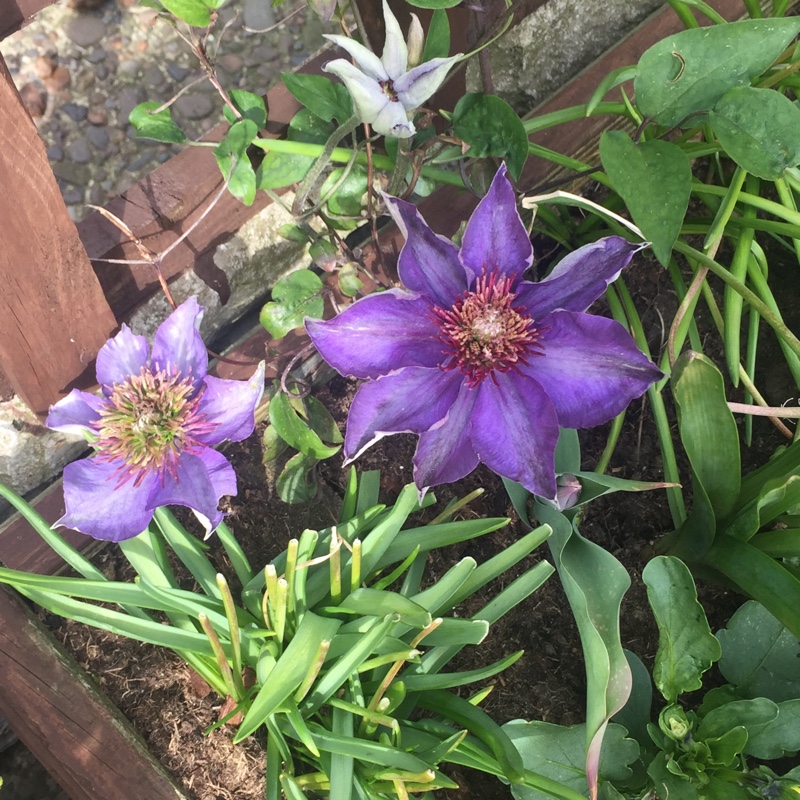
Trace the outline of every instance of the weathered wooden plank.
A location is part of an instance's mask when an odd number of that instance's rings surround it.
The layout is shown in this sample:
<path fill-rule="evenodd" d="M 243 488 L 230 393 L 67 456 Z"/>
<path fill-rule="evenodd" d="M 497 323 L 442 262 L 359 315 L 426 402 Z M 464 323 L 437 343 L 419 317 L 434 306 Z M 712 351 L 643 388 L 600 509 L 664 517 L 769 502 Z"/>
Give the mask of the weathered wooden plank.
<path fill-rule="evenodd" d="M 36 13 L 52 4 L 56 0 L 0 0 L 0 41 L 15 32 L 32 19 Z"/>
<path fill-rule="evenodd" d="M 70 218 L 47 160 L 45 149 L 33 123 L 24 108 L 4 62 L 0 57 L 0 185 L 4 188 L 0 195 L 0 286 L 0 360 L 4 372 L 16 391 L 33 410 L 40 413 L 84 371 L 116 324 Z"/>
<path fill-rule="evenodd" d="M 152 757 L 144 742 L 121 713 L 97 689 L 78 664 L 64 650 L 17 597 L 4 588 L 0 592 L 0 688 L 0 714 L 7 719 L 13 729 L 73 800 L 130 800 L 133 796 L 153 800 L 186 800 L 163 766 Z"/>

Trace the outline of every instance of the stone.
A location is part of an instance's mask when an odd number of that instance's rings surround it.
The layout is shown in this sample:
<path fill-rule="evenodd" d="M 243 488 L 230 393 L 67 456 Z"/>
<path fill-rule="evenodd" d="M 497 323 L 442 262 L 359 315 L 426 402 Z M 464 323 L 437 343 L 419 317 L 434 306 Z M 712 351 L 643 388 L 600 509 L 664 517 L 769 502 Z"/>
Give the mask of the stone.
<path fill-rule="evenodd" d="M 117 70 L 117 74 L 123 77 L 130 78 L 135 78 L 139 73 L 141 69 L 141 64 L 139 61 L 131 59 L 125 59 L 120 61 Z"/>
<path fill-rule="evenodd" d="M 102 63 L 98 65 L 95 74 L 98 80 L 104 80 L 108 77 L 109 73 L 109 68 L 104 64 Z"/>
<path fill-rule="evenodd" d="M 86 133 L 86 137 L 93 146 L 99 150 L 105 150 L 108 148 L 110 141 L 108 133 L 104 128 L 100 127 L 90 126 Z"/>
<path fill-rule="evenodd" d="M 35 84 L 31 83 L 27 83 L 20 88 L 19 93 L 23 104 L 29 115 L 34 119 L 40 118 L 44 115 L 47 105 L 47 92 L 43 89 Z"/>
<path fill-rule="evenodd" d="M 87 163 L 91 160 L 92 156 L 88 140 L 84 137 L 80 137 L 72 142 L 68 147 L 67 150 L 69 157 L 78 164 L 83 164 Z"/>
<path fill-rule="evenodd" d="M 52 162 L 51 167 L 55 176 L 60 182 L 80 186 L 84 186 L 88 183 L 90 176 L 90 169 L 86 163 L 77 163 L 71 159 L 58 162 Z"/>
<path fill-rule="evenodd" d="M 68 18 L 64 29 L 67 36 L 73 43 L 81 47 L 88 47 L 101 41 L 107 35 L 106 26 L 102 19 L 98 16 L 87 14 L 78 14 Z"/>
<path fill-rule="evenodd" d="M 89 54 L 88 59 L 89 63 L 98 64 L 106 58 L 107 54 L 105 50 L 101 47 L 97 47 Z"/>
<path fill-rule="evenodd" d="M 243 7 L 243 18 L 245 27 L 258 31 L 268 28 L 275 24 L 275 15 L 271 3 L 267 0 L 244 0 Z"/>
<path fill-rule="evenodd" d="M 127 123 L 131 111 L 140 103 L 146 99 L 146 94 L 142 86 L 129 86 L 121 89 L 117 97 L 117 101 L 119 112 L 119 124 Z"/>
<path fill-rule="evenodd" d="M 187 68 L 171 62 L 167 67 L 168 74 L 172 80 L 179 82 L 183 81 L 191 72 L 191 70 Z"/>
<path fill-rule="evenodd" d="M 48 90 L 55 93 L 64 89 L 70 85 L 71 81 L 71 75 L 69 70 L 63 66 L 58 66 L 49 77 L 44 80 L 45 85 Z"/>
<path fill-rule="evenodd" d="M 83 192 L 75 187 L 65 190 L 62 195 L 65 203 L 69 205 L 75 205 L 83 202 Z"/>
<path fill-rule="evenodd" d="M 144 83 L 150 88 L 158 88 L 164 85 L 165 81 L 164 75 L 157 66 L 152 66 L 147 68 L 144 74 Z"/>
<path fill-rule="evenodd" d="M 54 145 L 47 148 L 47 153 L 48 159 L 52 162 L 56 161 L 57 162 L 62 160 L 64 156 L 64 152 L 62 148 L 58 145 Z"/>
<path fill-rule="evenodd" d="M 203 119 L 210 115 L 214 109 L 214 102 L 207 94 L 196 92 L 185 94 L 178 98 L 173 106 L 178 113 L 186 119 L 191 120 Z"/>
<path fill-rule="evenodd" d="M 229 53 L 217 59 L 217 66 L 228 73 L 233 74 L 240 72 L 242 70 L 244 63 L 242 58 L 235 54 Z"/>
<path fill-rule="evenodd" d="M 74 103 L 66 103 L 61 105 L 59 110 L 75 122 L 82 122 L 87 118 L 88 110 L 86 106 L 81 105 Z"/>
<path fill-rule="evenodd" d="M 108 113 L 103 107 L 94 107 L 88 110 L 87 121 L 94 126 L 105 126 L 108 122 Z"/>
<path fill-rule="evenodd" d="M 49 77 L 53 72 L 58 64 L 54 57 L 46 55 L 41 55 L 36 58 L 34 66 L 34 71 L 39 78 L 42 79 Z"/>
<path fill-rule="evenodd" d="M 147 150 L 140 155 L 137 159 L 129 164 L 127 168 L 128 172 L 137 172 L 150 164 L 155 154 L 153 150 Z"/>

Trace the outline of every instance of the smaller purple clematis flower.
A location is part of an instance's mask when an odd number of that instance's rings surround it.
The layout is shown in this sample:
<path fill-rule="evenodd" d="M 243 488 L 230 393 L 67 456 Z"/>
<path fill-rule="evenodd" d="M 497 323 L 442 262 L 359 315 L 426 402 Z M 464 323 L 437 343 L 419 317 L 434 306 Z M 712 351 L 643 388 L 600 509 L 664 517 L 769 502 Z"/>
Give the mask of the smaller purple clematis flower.
<path fill-rule="evenodd" d="M 151 353 L 145 337 L 134 335 L 126 325 L 100 349 L 97 359 L 97 378 L 103 393 L 99 396 L 76 390 L 51 407 L 46 423 L 51 429 L 86 435 L 96 452 L 94 457 L 69 464 L 64 471 L 65 514 L 57 523 L 99 539 L 117 542 L 134 537 L 146 529 L 157 507 L 174 504 L 190 507 L 206 529 L 207 537 L 224 518 L 218 507 L 220 497 L 237 493 L 236 476 L 230 463 L 212 447 L 227 439 L 240 442 L 254 431 L 254 413 L 264 390 L 264 364 L 260 365 L 249 381 L 222 380 L 207 374 L 207 352 L 197 330 L 204 311 L 192 297 L 176 309 L 158 329 Z"/>
<path fill-rule="evenodd" d="M 414 461 L 414 481 L 420 489 L 466 477 L 480 462 L 539 496 L 555 502 L 557 495 L 554 455 L 560 428 L 592 427 L 611 420 L 661 376 L 661 372 L 636 346 L 628 332 L 616 321 L 584 313 L 626 266 L 639 247 L 613 235 L 583 247 L 564 258 L 546 279 L 534 284 L 521 278 L 533 259 L 532 245 L 516 209 L 516 199 L 503 165 L 467 224 L 460 249 L 428 227 L 412 204 L 387 196 L 387 206 L 406 238 L 397 267 L 406 290 L 395 289 L 363 298 L 330 321 L 305 320 L 307 331 L 323 358 L 341 373 L 366 380 L 357 391 L 350 410 L 344 448 L 348 461 L 386 434 L 408 432 L 420 435 Z"/>
<path fill-rule="evenodd" d="M 437 91 L 452 67 L 461 57 L 460 53 L 454 56 L 435 58 L 420 64 L 424 35 L 418 18 L 413 13 L 407 44 L 404 38 L 398 22 L 385 0 L 383 8 L 386 31 L 384 50 L 380 58 L 365 46 L 348 37 L 335 35 L 324 36 L 349 52 L 356 65 L 344 59 L 336 59 L 326 64 L 323 69 L 338 76 L 344 83 L 353 100 L 357 113 L 363 122 L 370 124 L 377 133 L 398 138 L 410 138 L 417 131 L 408 117 Z"/>

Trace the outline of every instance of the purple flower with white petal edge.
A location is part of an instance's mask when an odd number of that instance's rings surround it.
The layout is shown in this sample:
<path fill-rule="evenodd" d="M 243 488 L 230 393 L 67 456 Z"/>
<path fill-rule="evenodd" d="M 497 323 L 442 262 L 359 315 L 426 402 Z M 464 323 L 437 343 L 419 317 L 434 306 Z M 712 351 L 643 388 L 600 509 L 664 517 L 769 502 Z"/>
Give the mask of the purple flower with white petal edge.
<path fill-rule="evenodd" d="M 348 37 L 335 35 L 324 36 L 347 51 L 356 63 L 356 66 L 345 59 L 336 59 L 326 64 L 323 69 L 338 76 L 344 83 L 353 100 L 357 113 L 363 122 L 370 124 L 377 133 L 398 138 L 410 138 L 417 131 L 408 116 L 435 93 L 454 64 L 461 58 L 462 54 L 444 58 L 435 58 L 418 65 L 424 37 L 419 19 L 413 13 L 408 45 L 396 19 L 385 0 L 383 6 L 386 31 L 384 49 L 380 58 L 365 46 Z"/>
<path fill-rule="evenodd" d="M 384 435 L 407 432 L 420 435 L 414 461 L 414 480 L 419 489 L 463 478 L 482 462 L 501 475 L 518 482 L 537 495 L 555 501 L 557 490 L 553 456 L 560 428 L 592 427 L 611 420 L 661 376 L 661 372 L 635 345 L 627 330 L 613 320 L 584 313 L 641 248 L 620 237 L 609 237 L 583 247 L 565 257 L 544 280 L 535 284 L 521 279 L 534 258 L 530 240 L 517 211 L 515 197 L 503 165 L 465 228 L 461 249 L 429 228 L 412 204 L 387 196 L 387 206 L 406 238 L 397 267 L 406 290 L 394 289 L 362 298 L 331 321 L 305 320 L 308 333 L 323 357 L 342 374 L 366 380 L 358 389 L 350 409 L 344 451 L 350 461 Z"/>
<path fill-rule="evenodd" d="M 97 453 L 91 458 L 69 464 L 64 471 L 65 514 L 57 523 L 100 539 L 119 542 L 145 531 L 157 507 L 174 504 L 190 507 L 206 529 L 207 536 L 222 522 L 223 514 L 217 509 L 221 496 L 237 494 L 236 476 L 229 461 L 212 447 L 225 440 L 240 441 L 254 432 L 254 414 L 264 389 L 264 364 L 260 365 L 249 381 L 224 380 L 207 375 L 207 351 L 197 330 L 204 311 L 192 297 L 177 308 L 158 329 L 151 354 L 145 337 L 133 334 L 126 325 L 100 349 L 97 359 L 97 378 L 103 393 L 99 396 L 76 390 L 51 407 L 46 423 L 52 429 L 86 435 Z"/>

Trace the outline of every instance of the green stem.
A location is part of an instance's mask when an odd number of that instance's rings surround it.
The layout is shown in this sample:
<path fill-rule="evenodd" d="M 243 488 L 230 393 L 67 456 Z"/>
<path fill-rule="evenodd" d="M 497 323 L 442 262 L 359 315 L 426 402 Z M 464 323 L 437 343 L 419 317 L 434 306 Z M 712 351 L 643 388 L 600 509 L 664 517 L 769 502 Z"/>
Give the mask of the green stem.
<path fill-rule="evenodd" d="M 317 158 L 323 154 L 325 146 L 320 144 L 290 141 L 283 139 L 266 139 L 256 138 L 252 143 L 266 151 Z M 424 165 L 420 174 L 427 179 L 443 184 L 464 188 L 463 181 L 458 173 Z M 352 157 L 353 149 L 336 147 L 329 153 L 329 160 L 338 163 L 348 163 Z M 394 170 L 395 162 L 387 156 L 373 153 L 372 162 L 374 167 L 389 172 Z M 361 165 L 367 165 L 367 153 L 358 153 L 355 163 Z"/>
<path fill-rule="evenodd" d="M 388 194 L 394 196 L 398 195 L 403 184 L 407 173 L 410 162 L 410 152 L 408 148 L 409 143 L 407 139 L 399 139 L 398 142 L 395 166 L 388 187 Z"/>
<path fill-rule="evenodd" d="M 605 448 L 598 460 L 594 471 L 599 474 L 604 474 L 608 467 L 619 439 L 627 411 L 622 411 L 618 416 L 614 418 Z"/>
<path fill-rule="evenodd" d="M 679 0 L 668 0 L 669 4 L 686 28 L 689 29 L 698 27 L 698 23 L 694 16 L 688 7 Z"/>
<path fill-rule="evenodd" d="M 575 106 L 541 115 L 522 122 L 528 136 L 536 132 L 562 124 L 585 118 L 589 107 L 588 103 Z M 601 102 L 594 110 L 592 115 L 606 114 L 611 115 L 629 116 L 626 105 L 618 102 Z"/>
<path fill-rule="evenodd" d="M 738 198 L 740 202 L 750 205 L 760 210 L 780 218 L 794 225 L 800 225 L 800 212 L 787 208 L 780 203 L 768 200 L 760 196 L 746 192 L 741 192 Z M 728 193 L 728 189 L 724 187 L 705 184 L 698 181 L 692 181 L 692 192 L 700 195 L 705 194 L 723 197 Z"/>
<path fill-rule="evenodd" d="M 800 358 L 800 341 L 783 322 L 756 294 L 749 289 L 740 281 L 736 280 L 726 268 L 704 254 L 679 239 L 674 245 L 674 249 L 690 259 L 697 261 L 700 265 L 705 267 L 742 296 L 761 317 L 773 328 L 780 339 Z M 740 196 L 744 198 L 744 193 Z"/>

